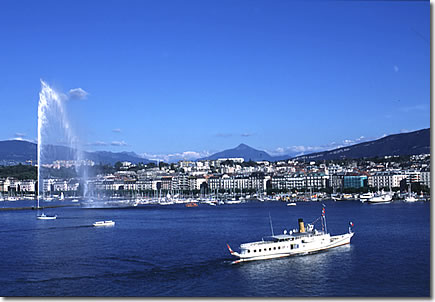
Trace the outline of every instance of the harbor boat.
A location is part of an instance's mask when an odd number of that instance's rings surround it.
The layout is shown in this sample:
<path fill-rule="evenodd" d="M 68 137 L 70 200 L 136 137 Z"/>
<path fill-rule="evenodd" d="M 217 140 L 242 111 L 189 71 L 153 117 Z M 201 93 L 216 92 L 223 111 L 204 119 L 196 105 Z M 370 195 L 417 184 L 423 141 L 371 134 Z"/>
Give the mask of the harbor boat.
<path fill-rule="evenodd" d="M 46 215 L 45 213 L 39 214 L 39 209 L 43 209 L 40 206 L 40 198 L 38 195 L 37 200 L 37 207 L 36 205 L 37 213 L 36 218 L 39 220 L 53 220 L 57 218 L 57 216 L 56 215 L 52 216 Z"/>
<path fill-rule="evenodd" d="M 287 203 L 287 206 L 294 206 L 298 205 L 294 202 L 290 202 L 292 203 Z"/>
<path fill-rule="evenodd" d="M 114 226 L 115 224 L 115 222 L 111 220 L 107 220 L 109 221 L 98 221 L 94 223 L 93 222 L 93 226 L 97 227 L 108 226 Z"/>
<path fill-rule="evenodd" d="M 239 200 L 235 200 L 237 199 L 233 198 L 230 200 L 225 201 L 225 204 L 238 204 L 242 202 Z"/>
<path fill-rule="evenodd" d="M 190 203 L 186 203 L 185 206 L 188 207 L 198 207 L 198 204 L 194 202 L 188 202 Z"/>
<path fill-rule="evenodd" d="M 409 189 L 408 194 L 405 198 L 404 201 L 407 202 L 415 202 L 419 200 L 412 194 L 411 187 L 411 182 L 409 185 Z"/>
<path fill-rule="evenodd" d="M 51 216 L 45 215 L 43 212 L 42 214 L 37 216 L 37 219 L 42 220 L 53 220 L 57 218 L 57 216 Z"/>
<path fill-rule="evenodd" d="M 413 196 L 406 196 L 404 200 L 406 201 L 404 202 L 415 202 L 420 200 Z"/>
<path fill-rule="evenodd" d="M 392 195 L 387 193 L 381 192 L 383 193 L 378 193 L 373 196 L 373 197 L 368 199 L 368 202 L 373 203 L 390 203 L 392 199 Z"/>
<path fill-rule="evenodd" d="M 374 197 L 374 193 L 370 192 L 366 193 L 364 193 L 359 196 L 360 200 L 362 203 L 366 202 L 370 199 Z"/>
<path fill-rule="evenodd" d="M 299 228 L 288 232 L 284 230 L 283 234 L 273 235 L 273 229 L 271 223 L 272 236 L 264 238 L 260 241 L 240 244 L 240 252 L 233 251 L 227 243 L 227 246 L 231 255 L 237 258 L 233 263 L 248 261 L 269 259 L 297 255 L 314 253 L 343 245 L 350 244 L 350 241 L 354 234 L 352 230 L 353 224 L 351 221 L 349 225 L 348 233 L 332 236 L 327 232 L 325 210 L 323 207 L 321 216 L 312 223 L 305 226 L 303 219 L 298 219 Z M 321 219 L 322 229 L 318 230 L 314 228 L 314 223 Z"/>

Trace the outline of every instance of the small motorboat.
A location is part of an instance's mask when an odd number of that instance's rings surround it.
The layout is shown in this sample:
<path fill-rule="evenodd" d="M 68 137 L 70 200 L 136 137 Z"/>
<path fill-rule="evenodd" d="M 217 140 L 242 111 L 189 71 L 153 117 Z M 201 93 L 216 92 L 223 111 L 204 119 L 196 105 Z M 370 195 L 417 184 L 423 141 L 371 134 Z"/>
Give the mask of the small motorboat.
<path fill-rule="evenodd" d="M 97 227 L 104 226 L 114 226 L 115 224 L 115 222 L 111 220 L 107 220 L 109 221 L 98 221 L 94 223 L 93 222 L 93 226 Z"/>
<path fill-rule="evenodd" d="M 57 218 L 57 216 L 51 216 L 45 215 L 43 212 L 42 214 L 37 216 L 37 219 L 42 220 L 53 220 Z"/>
<path fill-rule="evenodd" d="M 292 203 L 287 203 L 287 206 L 294 206 L 298 205 L 294 202 L 290 202 Z"/>

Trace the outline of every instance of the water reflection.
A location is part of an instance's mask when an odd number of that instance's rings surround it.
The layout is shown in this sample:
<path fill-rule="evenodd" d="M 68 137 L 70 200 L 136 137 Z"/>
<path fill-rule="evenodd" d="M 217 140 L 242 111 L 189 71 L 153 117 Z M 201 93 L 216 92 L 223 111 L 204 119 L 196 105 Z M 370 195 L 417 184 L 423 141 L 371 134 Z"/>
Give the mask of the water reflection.
<path fill-rule="evenodd" d="M 236 271 L 241 283 L 251 288 L 246 289 L 254 295 L 261 295 L 261 291 L 266 290 L 268 286 L 272 283 L 283 290 L 277 295 L 288 296 L 312 296 L 327 295 L 339 280 L 337 277 L 339 271 L 340 279 L 350 277 L 352 273 L 352 245 L 346 245 L 326 251 L 308 255 L 293 256 L 289 257 L 240 263 L 236 269 Z"/>

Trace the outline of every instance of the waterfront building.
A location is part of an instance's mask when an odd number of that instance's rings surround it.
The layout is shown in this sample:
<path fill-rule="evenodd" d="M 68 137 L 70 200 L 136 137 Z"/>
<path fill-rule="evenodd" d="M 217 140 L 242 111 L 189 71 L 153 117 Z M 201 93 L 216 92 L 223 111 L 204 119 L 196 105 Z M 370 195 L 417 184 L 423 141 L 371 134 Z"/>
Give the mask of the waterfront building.
<path fill-rule="evenodd" d="M 161 179 L 161 188 L 162 190 L 166 190 L 168 191 L 173 189 L 172 186 L 172 177 L 170 176 L 163 176 Z"/>
<path fill-rule="evenodd" d="M 340 172 L 338 173 L 337 173 L 330 175 L 329 186 L 332 187 L 332 188 L 334 192 L 338 189 L 340 189 L 344 188 L 344 177 L 345 173 L 344 172 Z"/>
<path fill-rule="evenodd" d="M 254 172 L 249 175 L 250 186 L 252 190 L 257 191 L 266 191 L 267 188 L 266 187 L 267 180 L 271 179 L 270 178 L 270 176 L 266 176 L 264 173 L 260 172 Z"/>
<path fill-rule="evenodd" d="M 285 177 L 283 174 L 275 174 L 271 179 L 271 188 L 274 190 L 288 190 Z"/>
<path fill-rule="evenodd" d="M 186 190 L 192 190 L 190 191 L 196 190 L 200 190 L 202 185 L 205 183 L 207 183 L 207 179 L 206 177 L 202 177 L 192 176 L 188 178 L 188 186 Z"/>
<path fill-rule="evenodd" d="M 327 186 L 327 182 L 329 177 L 323 173 L 319 172 L 313 173 L 315 172 L 311 173 L 308 173 L 306 176 L 306 187 L 308 188 L 319 189 L 326 188 Z"/>
<path fill-rule="evenodd" d="M 62 191 L 67 191 L 67 181 L 65 180 L 55 180 L 55 182 L 53 184 L 53 191 L 59 192 Z"/>
<path fill-rule="evenodd" d="M 287 190 L 294 189 L 300 190 L 307 187 L 307 179 L 304 174 L 300 173 L 292 173 L 294 174 L 290 174 L 286 175 L 285 179 L 286 183 L 286 188 Z"/>
<path fill-rule="evenodd" d="M 271 188 L 276 190 L 307 189 L 317 189 L 326 188 L 328 181 L 328 177 L 326 174 L 318 172 L 312 172 L 308 173 L 304 173 L 284 174 L 275 174 L 271 179 Z"/>
<path fill-rule="evenodd" d="M 32 179 L 33 180 L 26 180 L 20 181 L 19 186 L 19 191 L 22 192 L 35 192 L 36 182 L 36 181 Z"/>
<path fill-rule="evenodd" d="M 385 171 L 381 172 L 376 172 L 372 174 L 368 177 L 368 183 L 369 187 L 382 188 L 386 188 L 384 187 L 391 188 L 399 188 L 400 186 L 400 182 L 404 179 L 408 178 L 409 176 L 410 175 L 395 173 L 397 172 L 388 171 Z"/>
<path fill-rule="evenodd" d="M 404 174 L 408 176 L 408 182 L 417 183 L 421 182 L 421 172 L 418 170 L 406 170 L 405 169 Z"/>
<path fill-rule="evenodd" d="M 368 177 L 365 175 L 360 175 L 356 173 L 350 174 L 352 173 L 347 173 L 349 174 L 344 175 L 343 180 L 343 187 L 344 189 L 349 188 L 363 188 L 368 186 Z"/>
<path fill-rule="evenodd" d="M 54 191 L 54 184 L 56 180 L 57 179 L 43 179 L 43 192 L 50 192 Z"/>
<path fill-rule="evenodd" d="M 221 188 L 220 181 L 221 183 L 221 176 L 219 175 L 213 175 L 209 176 L 207 181 L 210 190 L 220 190 Z"/>
<path fill-rule="evenodd" d="M 141 179 L 137 180 L 136 185 L 137 183 L 137 189 L 140 191 L 150 191 L 152 190 L 152 186 L 153 180 L 150 178 L 143 178 L 145 179 Z"/>
<path fill-rule="evenodd" d="M 189 176 L 186 174 L 180 174 L 181 173 L 174 175 L 174 177 L 172 179 L 172 189 L 175 190 L 189 190 L 190 188 L 190 183 Z"/>
<path fill-rule="evenodd" d="M 430 188 L 430 168 L 428 167 L 424 167 L 420 172 L 420 177 L 421 183 L 429 188 Z"/>

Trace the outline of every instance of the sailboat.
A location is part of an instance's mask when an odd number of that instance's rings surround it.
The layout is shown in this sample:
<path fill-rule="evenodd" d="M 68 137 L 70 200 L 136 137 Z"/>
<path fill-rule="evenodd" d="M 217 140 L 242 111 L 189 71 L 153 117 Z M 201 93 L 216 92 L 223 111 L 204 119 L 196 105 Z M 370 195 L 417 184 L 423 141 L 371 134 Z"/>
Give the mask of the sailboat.
<path fill-rule="evenodd" d="M 55 216 L 52 216 L 46 215 L 43 211 L 42 214 L 37 213 L 37 219 L 40 220 L 53 220 L 57 218 L 56 214 Z M 39 212 L 40 207 L 39 203 L 40 197 L 38 192 L 37 201 L 37 211 Z"/>
<path fill-rule="evenodd" d="M 53 220 L 57 218 L 56 214 L 55 216 L 50 216 L 46 215 L 43 213 L 39 215 L 38 214 L 37 219 L 42 220 Z"/>
<path fill-rule="evenodd" d="M 412 193 L 411 188 L 411 183 L 410 181 L 409 186 L 408 196 L 405 197 L 405 202 L 415 202 L 419 200 L 416 198 L 415 197 Z"/>

